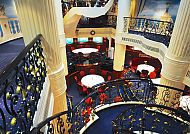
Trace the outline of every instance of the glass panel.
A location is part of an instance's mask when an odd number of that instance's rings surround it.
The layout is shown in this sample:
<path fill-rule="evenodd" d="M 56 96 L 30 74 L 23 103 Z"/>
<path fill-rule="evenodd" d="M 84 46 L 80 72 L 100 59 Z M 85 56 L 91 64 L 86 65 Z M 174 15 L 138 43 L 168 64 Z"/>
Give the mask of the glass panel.
<path fill-rule="evenodd" d="M 88 42 L 88 38 L 78 38 L 78 42 Z"/>
<path fill-rule="evenodd" d="M 73 38 L 66 38 L 66 44 L 72 44 L 73 42 Z"/>
<path fill-rule="evenodd" d="M 100 43 L 104 42 L 103 41 L 103 38 L 101 37 L 94 37 L 93 40 L 93 42 Z"/>

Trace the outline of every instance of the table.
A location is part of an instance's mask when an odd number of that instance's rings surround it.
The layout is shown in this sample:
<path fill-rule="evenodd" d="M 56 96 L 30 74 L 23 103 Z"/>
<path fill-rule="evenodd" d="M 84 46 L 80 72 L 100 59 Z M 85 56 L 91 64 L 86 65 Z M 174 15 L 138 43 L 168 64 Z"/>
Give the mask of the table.
<path fill-rule="evenodd" d="M 184 110 L 188 112 L 189 115 L 190 113 L 190 96 L 186 95 L 185 96 L 181 96 L 180 99 L 180 103 L 179 107 L 180 107 Z"/>
<path fill-rule="evenodd" d="M 89 54 L 93 52 L 98 52 L 98 49 L 94 48 L 78 48 L 80 49 L 75 49 L 71 52 L 75 53 L 79 53 L 80 52 L 84 54 L 84 55 Z"/>
<path fill-rule="evenodd" d="M 160 79 L 162 78 L 157 78 L 155 79 L 151 79 L 154 84 L 160 84 Z"/>
<path fill-rule="evenodd" d="M 88 75 L 84 76 L 81 80 L 81 83 L 87 87 L 91 87 L 90 88 L 95 85 L 96 85 L 105 81 L 103 77 L 99 75 L 98 75 L 90 74 L 92 75 Z"/>
<path fill-rule="evenodd" d="M 152 73 L 155 69 L 153 66 L 145 64 L 141 64 L 137 66 L 137 71 L 138 69 L 141 73 L 143 71 L 141 70 L 145 70 L 149 71 L 149 75 L 151 71 Z"/>

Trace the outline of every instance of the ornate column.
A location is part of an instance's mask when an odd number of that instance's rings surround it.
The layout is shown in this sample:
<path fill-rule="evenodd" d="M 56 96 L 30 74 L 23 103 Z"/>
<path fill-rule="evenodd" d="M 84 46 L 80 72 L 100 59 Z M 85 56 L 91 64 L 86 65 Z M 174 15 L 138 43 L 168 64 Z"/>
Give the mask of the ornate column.
<path fill-rule="evenodd" d="M 120 40 L 119 40 L 123 33 L 124 23 L 124 17 L 126 17 L 130 15 L 130 10 L 131 0 L 119 0 L 118 3 L 118 12 L 117 21 L 116 34 L 115 41 L 116 45 L 115 43 L 114 61 L 113 69 L 117 72 L 119 73 L 119 72 L 123 71 L 124 66 L 125 56 L 126 46 L 122 44 L 120 44 Z"/>
<path fill-rule="evenodd" d="M 61 13 L 58 14 L 58 10 L 56 10 L 56 8 L 60 9 L 61 7 L 60 1 L 56 0 L 15 0 L 16 7 L 18 12 L 18 16 L 20 21 L 20 25 L 22 29 L 23 34 L 25 41 L 25 43 L 29 43 L 37 34 L 41 33 L 43 36 L 45 40 L 42 39 L 44 49 L 47 68 L 48 76 L 50 80 L 50 87 L 54 97 L 54 103 L 53 114 L 63 111 L 67 110 L 66 95 L 66 89 L 65 74 L 64 65 L 62 61 L 62 57 L 61 53 L 60 46 L 64 45 L 64 38 L 62 38 L 64 34 L 60 34 L 60 30 L 63 29 L 63 22 L 61 26 L 59 18 L 63 16 L 62 15 Z M 62 12 L 62 10 L 59 10 L 59 12 Z"/>
<path fill-rule="evenodd" d="M 61 60 L 64 66 L 64 71 L 65 73 L 63 74 L 67 75 L 68 73 L 67 59 L 66 50 L 65 34 L 64 31 L 63 18 L 62 7 L 59 5 L 62 5 L 61 0 L 56 1 L 56 0 L 55 1 L 55 8 L 56 6 L 55 10 L 57 23 L 58 29 L 58 35 L 60 48 L 61 54 Z"/>
<path fill-rule="evenodd" d="M 184 86 L 183 81 L 185 76 L 187 72 L 190 61 L 190 20 L 189 22 L 190 16 L 190 9 L 189 11 L 190 5 L 190 1 L 188 0 L 181 0 L 174 28 L 169 46 L 169 47 L 166 54 L 164 58 L 164 62 L 163 67 L 161 73 L 161 84 L 162 84 L 178 88 L 180 89 L 184 89 Z M 168 101 L 166 105 L 170 106 L 178 101 L 178 99 L 174 100 L 176 93 L 177 95 L 177 91 L 167 90 L 160 89 L 157 96 L 157 103 L 162 104 L 163 104 L 165 99 L 169 100 Z M 180 94 L 178 97 L 179 98 Z"/>

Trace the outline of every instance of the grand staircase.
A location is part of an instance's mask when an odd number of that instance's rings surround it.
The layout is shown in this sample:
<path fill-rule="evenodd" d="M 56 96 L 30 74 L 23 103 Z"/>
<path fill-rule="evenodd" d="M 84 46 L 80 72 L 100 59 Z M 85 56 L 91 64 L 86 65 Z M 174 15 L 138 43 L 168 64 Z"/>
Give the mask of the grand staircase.
<path fill-rule="evenodd" d="M 114 2 L 114 0 L 109 0 L 106 4 L 101 6 L 102 7 L 96 7 L 94 4 L 94 7 L 73 7 L 68 11 L 64 17 L 64 28 L 66 35 L 66 37 L 74 37 L 72 36 L 76 35 L 76 29 L 79 21 L 81 17 L 82 16 L 90 18 L 95 18 L 106 14 L 113 4 Z"/>
<path fill-rule="evenodd" d="M 190 116 L 187 112 L 179 108 L 180 101 L 176 101 L 175 105 L 171 105 L 168 107 L 169 102 L 166 100 L 161 104 L 157 104 L 156 101 L 158 99 L 156 94 L 161 91 L 174 91 L 172 94 L 174 100 L 179 100 L 180 95 L 188 93 L 182 90 L 162 85 L 154 84 L 150 79 L 127 78 L 119 79 L 102 83 L 92 87 L 91 93 L 82 99 L 82 101 L 73 107 L 69 107 L 68 111 L 64 111 L 45 119 L 45 120 L 38 124 L 33 126 L 35 115 L 39 118 L 36 112 L 39 113 L 38 108 L 39 99 L 43 96 L 44 86 L 46 75 L 46 64 L 44 61 L 45 57 L 43 55 L 42 40 L 44 40 L 43 35 L 38 35 L 13 61 L 10 65 L 6 67 L 0 75 L 0 129 L 0 133 L 13 133 L 17 134 L 26 133 L 34 134 L 43 133 L 71 133 L 75 134 L 82 133 L 93 133 L 93 131 L 103 134 L 106 132 L 104 131 L 115 133 L 135 133 L 138 131 L 142 133 L 147 131 L 151 132 L 160 133 L 164 132 L 169 134 L 175 132 L 180 134 L 189 132 Z M 68 97 L 68 104 L 72 103 Z"/>

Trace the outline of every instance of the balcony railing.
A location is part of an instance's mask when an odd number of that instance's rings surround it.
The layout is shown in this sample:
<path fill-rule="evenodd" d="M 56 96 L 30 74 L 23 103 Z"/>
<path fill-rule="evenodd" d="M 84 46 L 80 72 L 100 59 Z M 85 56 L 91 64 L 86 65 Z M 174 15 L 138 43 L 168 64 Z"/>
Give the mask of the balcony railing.
<path fill-rule="evenodd" d="M 172 33 L 174 25 L 174 23 L 163 21 L 149 19 L 143 18 L 138 18 L 124 17 L 124 32 L 126 32 L 128 31 L 129 33 L 141 35 L 148 39 L 163 43 L 164 44 L 167 46 L 169 45 L 170 40 Z"/>
<path fill-rule="evenodd" d="M 62 4 L 62 8 L 63 16 L 73 7 L 102 7 L 106 5 L 106 3 L 110 0 L 103 0 L 105 1 L 99 0 L 82 0 L 78 1 L 74 0 L 68 0 L 70 1 L 66 0 L 61 0 Z"/>
<path fill-rule="evenodd" d="M 40 94 L 43 88 L 43 84 L 45 80 L 46 74 L 46 68 L 44 60 L 43 51 L 41 40 L 42 36 L 38 35 L 30 44 L 26 46 L 22 52 L 0 73 L 0 133 L 28 133 L 33 123 L 33 119 L 35 112 L 37 109 L 38 100 L 40 99 Z"/>
<path fill-rule="evenodd" d="M 95 18 L 82 17 L 79 22 L 77 28 L 100 28 L 109 27 L 116 28 L 117 18 L 117 16 L 115 15 L 105 15 Z"/>
<path fill-rule="evenodd" d="M 79 133 L 82 128 L 90 121 L 94 119 L 97 109 L 103 106 L 110 106 L 114 103 L 121 102 L 125 103 L 128 102 L 133 101 L 141 103 L 143 108 L 152 107 L 156 107 L 157 111 L 153 108 L 151 114 L 154 115 L 155 113 L 160 111 L 161 116 L 159 116 L 153 119 L 152 118 L 149 120 L 154 122 L 154 119 L 159 120 L 170 117 L 171 118 L 169 124 L 173 123 L 178 124 L 178 123 L 182 125 L 181 127 L 186 130 L 187 126 L 190 121 L 190 117 L 187 113 L 182 110 L 179 110 L 176 106 L 179 102 L 179 101 L 174 105 L 170 107 L 167 107 L 164 102 L 163 105 L 155 105 L 156 94 L 161 88 L 167 90 L 177 91 L 176 95 L 172 94 L 173 99 L 179 100 L 179 94 L 185 93 L 185 91 L 170 87 L 166 86 L 153 84 L 150 79 L 137 79 L 131 78 L 129 79 L 120 79 L 112 81 L 108 81 L 104 83 L 95 86 L 91 89 L 93 92 L 87 96 L 77 105 L 70 111 L 63 112 L 49 118 L 40 124 L 32 130 L 32 134 L 39 133 L 48 133 L 46 132 L 53 133 L 59 132 L 66 133 Z M 135 124 L 139 125 L 138 129 L 139 131 L 146 130 L 144 126 L 138 123 Z M 130 119 L 129 125 L 129 129 L 134 122 Z M 139 120 L 144 119 L 144 115 L 140 115 Z M 134 112 L 129 112 L 129 116 L 133 116 Z M 154 124 L 150 124 L 153 128 L 150 130 L 154 130 Z M 180 120 L 176 117 L 180 117 L 183 121 Z M 139 107 L 140 105 L 136 105 L 134 106 Z M 166 113 L 164 109 L 168 110 Z M 115 132 L 118 130 L 114 128 Z M 66 122 L 63 121 L 65 118 Z M 163 125 L 163 130 L 165 127 Z M 138 114 L 138 112 L 135 113 Z M 127 132 L 129 131 L 124 131 Z"/>

